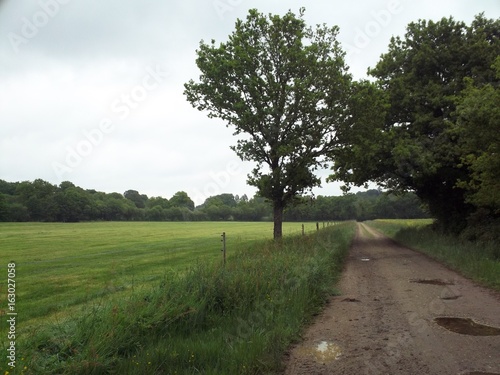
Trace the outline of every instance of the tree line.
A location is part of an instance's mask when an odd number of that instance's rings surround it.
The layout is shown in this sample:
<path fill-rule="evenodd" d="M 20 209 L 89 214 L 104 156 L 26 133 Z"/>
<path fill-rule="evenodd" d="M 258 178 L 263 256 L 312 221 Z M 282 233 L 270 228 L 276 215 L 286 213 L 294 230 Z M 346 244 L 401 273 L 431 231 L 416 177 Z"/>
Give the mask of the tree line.
<path fill-rule="evenodd" d="M 326 25 L 306 26 L 303 7 L 298 16 L 290 11 L 284 15 L 263 14 L 254 9 L 250 10 L 245 20 L 237 20 L 234 31 L 225 42 L 200 42 L 196 62 L 201 74 L 198 79 L 185 83 L 185 96 L 193 107 L 233 128 L 236 135 L 244 135 L 232 148 L 242 160 L 254 161 L 258 165 L 249 176 L 248 182 L 273 204 L 274 236 L 280 238 L 284 212 L 297 198 L 322 183 L 315 172 L 321 168 L 331 167 L 333 172 L 329 180 L 343 181 L 347 186 L 362 186 L 371 180 L 387 190 L 402 192 L 411 191 L 427 204 L 431 213 L 437 220 L 436 228 L 455 234 L 474 228 L 469 238 L 489 236 L 500 232 L 500 112 L 500 19 L 488 19 L 481 13 L 468 25 L 451 17 L 435 21 L 420 20 L 409 24 L 404 37 L 393 37 L 379 62 L 368 70 L 371 80 L 354 81 L 344 60 L 345 54 L 337 38 L 340 28 Z"/>
<path fill-rule="evenodd" d="M 272 203 L 260 196 L 249 198 L 245 195 L 221 194 L 207 198 L 204 203 L 195 208 L 195 204 L 186 192 L 180 191 L 176 193 L 169 199 L 160 196 L 150 197 L 135 190 L 128 190 L 123 193 L 106 193 L 79 187 L 68 181 L 55 185 L 40 179 L 32 181 L 14 182 L 0 181 L 0 222 L 24 222 L 28 221 L 43 222 L 117 221 L 271 221 L 273 217 Z M 289 206 L 284 213 L 285 220 L 296 221 L 361 220 L 380 218 L 421 218 L 429 216 L 416 195 L 410 193 L 399 195 L 386 194 L 378 190 L 340 196 L 297 197 L 294 205 Z"/>

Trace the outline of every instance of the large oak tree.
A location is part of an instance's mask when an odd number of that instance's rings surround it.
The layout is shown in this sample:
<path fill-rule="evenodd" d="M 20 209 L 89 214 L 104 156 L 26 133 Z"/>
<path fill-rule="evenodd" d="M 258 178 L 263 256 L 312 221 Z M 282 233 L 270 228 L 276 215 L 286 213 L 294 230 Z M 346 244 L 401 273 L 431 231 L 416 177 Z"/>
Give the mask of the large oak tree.
<path fill-rule="evenodd" d="M 479 14 L 469 26 L 452 18 L 444 18 L 437 22 L 421 20 L 409 24 L 405 36 L 392 39 L 387 52 L 369 73 L 378 80 L 373 84 L 360 84 L 356 92 L 351 110 L 353 117 L 353 124 L 338 134 L 344 147 L 333 152 L 335 177 L 357 186 L 371 180 L 394 190 L 412 190 L 427 203 L 433 215 L 446 231 L 459 232 L 467 225 L 467 220 L 477 208 L 478 199 L 496 199 L 488 190 L 499 185 L 492 182 L 498 174 L 491 172 L 498 163 L 497 145 L 489 134 L 498 134 L 497 102 L 494 90 L 499 81 L 492 66 L 495 60 L 500 54 L 500 21 L 487 19 Z M 475 200 L 468 197 L 470 188 L 477 192 Z"/>
<path fill-rule="evenodd" d="M 185 84 L 185 94 L 189 102 L 199 110 L 208 112 L 209 117 L 222 119 L 227 126 L 234 126 L 236 135 L 243 135 L 232 148 L 242 160 L 255 161 L 257 166 L 247 180 L 249 184 L 258 188 L 260 195 L 272 201 L 274 212 L 274 238 L 280 238 L 282 234 L 283 209 L 298 195 L 320 184 L 320 180 L 314 172 L 325 164 L 324 156 L 336 143 L 335 130 L 346 118 L 345 108 L 351 79 L 344 61 L 344 54 L 337 40 L 338 28 L 324 25 L 314 28 L 308 27 L 302 18 L 303 8 L 299 17 L 289 11 L 285 16 L 271 15 L 266 16 L 251 9 L 245 21 L 237 20 L 235 29 L 226 42 L 218 44 L 213 40 L 209 45 L 201 41 L 197 54 L 196 63 L 201 72 L 198 83 L 192 80 Z"/>

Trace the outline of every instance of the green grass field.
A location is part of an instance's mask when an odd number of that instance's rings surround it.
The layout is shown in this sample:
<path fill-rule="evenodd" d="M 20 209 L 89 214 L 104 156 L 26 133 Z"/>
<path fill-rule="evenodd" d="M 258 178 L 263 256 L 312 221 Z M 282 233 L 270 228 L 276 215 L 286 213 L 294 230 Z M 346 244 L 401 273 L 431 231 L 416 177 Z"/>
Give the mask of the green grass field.
<path fill-rule="evenodd" d="M 272 242 L 272 223 L 207 222 L 203 223 L 148 223 L 105 222 L 97 223 L 58 224 L 44 223 L 0 224 L 1 279 L 0 286 L 1 295 L 0 348 L 5 349 L 7 333 L 7 266 L 11 261 L 16 263 L 16 290 L 17 334 L 20 367 L 5 370 L 5 358 L 0 359 L 0 370 L 14 374 L 75 373 L 136 373 L 138 364 L 147 366 L 140 371 L 148 371 L 147 363 L 153 363 L 157 369 L 165 369 L 164 357 L 151 361 L 148 350 L 163 356 L 169 349 L 176 373 L 197 373 L 193 359 L 177 355 L 176 348 L 188 347 L 198 356 L 206 350 L 220 357 L 227 349 L 227 343 L 221 346 L 220 337 L 236 337 L 240 353 L 233 354 L 234 360 L 226 364 L 201 362 L 216 373 L 230 373 L 244 365 L 246 369 L 266 368 L 278 368 L 280 355 L 308 317 L 323 301 L 321 295 L 332 288 L 331 277 L 339 274 L 341 262 L 354 233 L 354 226 L 336 225 L 317 233 L 315 223 L 305 223 L 306 236 L 301 236 L 301 223 L 284 223 L 285 242 L 278 246 Z M 255 312 L 266 315 L 277 308 L 274 301 L 290 302 L 288 307 L 273 313 L 279 321 L 270 329 L 268 321 L 254 322 Z M 221 234 L 224 230 L 227 236 L 227 267 L 222 267 Z M 239 338 L 245 318 L 251 321 L 243 325 L 245 336 L 253 337 L 250 352 L 247 343 Z M 163 331 L 165 324 L 169 327 L 168 336 L 178 333 L 179 337 L 166 340 Z M 277 349 L 273 358 L 264 359 L 272 346 Z M 282 335 L 282 345 L 276 346 L 273 339 L 277 335 Z M 166 316 L 174 315 L 174 325 L 164 323 Z M 188 318 L 195 314 L 194 322 L 184 325 L 184 315 Z M 160 301 L 152 310 L 145 300 Z M 159 342 L 145 351 L 139 349 L 152 342 Z M 160 336 L 148 329 L 159 327 Z M 271 337 L 261 331 L 263 323 Z M 223 279 L 225 288 L 216 287 Z M 227 321 L 220 321 L 221 315 L 227 315 Z M 282 281 L 289 282 L 288 289 L 283 286 Z M 127 349 L 118 350 L 125 342 Z M 319 276 L 322 280 L 308 280 Z M 290 300 L 290 293 L 298 294 Z M 333 234 L 338 240 L 332 243 Z"/>
<path fill-rule="evenodd" d="M 16 262 L 17 308 L 22 316 L 23 324 L 20 329 L 48 316 L 64 315 L 72 311 L 71 307 L 116 295 L 122 296 L 124 292 L 151 285 L 172 271 L 177 272 L 198 262 L 213 262 L 221 260 L 221 232 L 226 231 L 228 257 L 232 256 L 232 251 L 258 240 L 272 238 L 272 223 L 208 222 L 163 223 L 138 222 L 65 223 L 40 223 L 0 224 L 1 274 L 0 290 L 6 290 L 7 262 Z M 301 223 L 284 223 L 284 235 L 301 232 Z M 314 223 L 306 224 L 306 231 L 314 230 Z M 0 310 L 5 310 L 6 303 L 2 303 Z M 5 326 L 2 321 L 2 334 Z"/>

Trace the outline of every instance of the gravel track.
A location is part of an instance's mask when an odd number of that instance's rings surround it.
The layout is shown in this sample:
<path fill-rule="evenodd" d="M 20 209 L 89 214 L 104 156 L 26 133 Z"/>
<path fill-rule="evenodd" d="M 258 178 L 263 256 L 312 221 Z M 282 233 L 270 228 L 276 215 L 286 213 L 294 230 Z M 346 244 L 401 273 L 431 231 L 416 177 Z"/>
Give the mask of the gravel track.
<path fill-rule="evenodd" d="M 478 336 L 453 332 L 437 323 L 436 318 L 448 317 L 457 318 L 470 318 L 472 331 L 479 324 L 500 327 L 500 293 L 479 286 L 426 256 L 399 245 L 363 223 L 358 223 L 357 234 L 347 260 L 343 274 L 338 286 L 341 296 L 332 297 L 324 310 L 304 333 L 302 341 L 292 348 L 285 358 L 285 375 L 300 374 L 474 374 L 500 374 L 500 335 L 496 335 L 494 330 L 477 330 L 477 333 L 491 332 L 491 336 Z"/>

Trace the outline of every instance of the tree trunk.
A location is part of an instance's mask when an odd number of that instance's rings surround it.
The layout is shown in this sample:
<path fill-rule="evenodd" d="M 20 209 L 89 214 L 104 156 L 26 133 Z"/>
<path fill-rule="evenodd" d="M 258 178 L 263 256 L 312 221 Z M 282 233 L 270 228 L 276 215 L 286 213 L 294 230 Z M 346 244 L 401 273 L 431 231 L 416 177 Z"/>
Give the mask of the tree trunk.
<path fill-rule="evenodd" d="M 273 232 L 275 241 L 276 240 L 278 240 L 282 238 L 282 232 L 283 212 L 284 208 L 280 201 L 278 204 L 276 201 L 274 204 L 274 232 Z"/>

